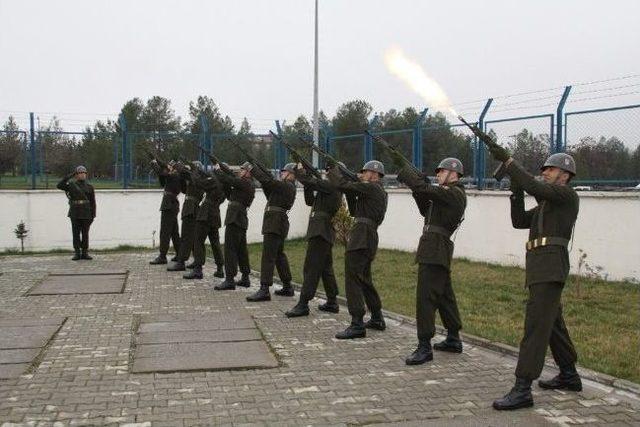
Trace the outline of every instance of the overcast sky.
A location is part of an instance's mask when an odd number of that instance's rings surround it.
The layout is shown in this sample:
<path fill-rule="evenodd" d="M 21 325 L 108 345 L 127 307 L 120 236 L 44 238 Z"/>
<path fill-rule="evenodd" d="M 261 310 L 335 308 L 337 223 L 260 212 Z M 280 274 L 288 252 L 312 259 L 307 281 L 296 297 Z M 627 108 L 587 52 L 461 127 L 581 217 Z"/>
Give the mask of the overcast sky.
<path fill-rule="evenodd" d="M 239 0 L 233 1 L 169 0 L 70 0 L 54 1 L 0 0 L 0 121 L 13 111 L 23 124 L 28 111 L 36 111 L 44 120 L 58 112 L 66 128 L 78 128 L 109 113 L 113 118 L 128 98 L 161 95 L 171 99 L 177 114 L 186 117 L 188 102 L 201 94 L 211 96 L 236 123 L 247 115 L 255 132 L 272 128 L 272 119 L 293 120 L 299 112 L 311 116 L 313 81 L 313 0 Z M 320 0 L 320 107 L 331 116 L 342 102 L 357 98 L 368 100 L 377 111 L 410 106 L 425 108 L 420 99 L 387 71 L 382 59 L 385 48 L 397 44 L 438 80 L 455 103 L 483 98 L 640 74 L 640 0 L 435 1 L 417 0 Z M 625 95 L 567 104 L 570 108 L 640 103 L 640 76 L 593 85 L 576 86 L 574 99 L 629 93 Z M 521 97 L 516 100 L 544 99 L 513 104 L 513 98 L 498 99 L 493 107 L 493 118 L 531 112 L 552 112 L 562 89 Z M 476 116 L 480 103 L 459 106 L 471 117 Z M 543 107 L 523 109 L 530 105 Z"/>

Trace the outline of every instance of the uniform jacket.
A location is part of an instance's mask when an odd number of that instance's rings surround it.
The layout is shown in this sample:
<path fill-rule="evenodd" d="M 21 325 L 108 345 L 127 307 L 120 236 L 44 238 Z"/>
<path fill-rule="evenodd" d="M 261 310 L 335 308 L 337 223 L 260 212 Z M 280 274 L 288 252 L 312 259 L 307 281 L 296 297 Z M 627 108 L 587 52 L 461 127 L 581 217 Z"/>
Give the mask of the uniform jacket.
<path fill-rule="evenodd" d="M 169 173 L 166 169 L 161 167 L 155 163 L 151 163 L 152 167 L 158 176 L 160 185 L 164 188 L 164 192 L 160 208 L 160 211 L 175 211 L 176 215 L 179 210 L 179 205 L 178 196 L 183 188 L 183 183 L 179 174 L 175 172 Z"/>
<path fill-rule="evenodd" d="M 398 174 L 398 180 L 406 184 L 410 189 L 421 214 L 425 219 L 425 224 L 443 228 L 452 234 L 462 221 L 467 202 L 464 187 L 459 182 L 451 185 L 434 186 L 426 182 L 409 167 L 405 167 Z M 416 262 L 422 264 L 435 264 L 450 269 L 451 260 L 453 255 L 454 245 L 450 238 L 440 233 L 430 232 L 423 227 L 423 231 L 416 254 Z"/>
<path fill-rule="evenodd" d="M 507 172 L 518 188 L 511 197 L 511 217 L 514 228 L 521 229 L 529 229 L 529 241 L 540 237 L 558 237 L 570 240 L 579 209 L 579 197 L 573 188 L 567 185 L 550 184 L 538 181 L 521 166 L 517 161 L 513 161 L 507 168 Z M 535 248 L 526 252 L 526 285 L 544 282 L 565 282 L 569 273 L 569 259 L 567 247 L 556 245 L 549 245 Z M 538 203 L 533 209 L 525 210 L 524 205 L 524 191 L 535 197 Z"/>
<path fill-rule="evenodd" d="M 220 206 L 224 201 L 226 197 L 223 185 L 221 183 L 216 177 L 204 174 L 195 174 L 194 179 L 195 185 L 203 191 L 205 192 L 205 197 L 198 211 L 197 218 L 198 221 L 206 221 L 216 228 L 220 228 L 221 226 Z"/>
<path fill-rule="evenodd" d="M 330 243 L 334 243 L 335 239 L 335 231 L 333 227 L 332 220 L 341 205 L 342 199 L 342 193 L 329 183 L 296 169 L 295 176 L 304 186 L 304 196 L 306 205 L 313 207 L 310 214 L 306 238 L 310 239 L 314 237 L 320 237 Z"/>
<path fill-rule="evenodd" d="M 220 170 L 215 171 L 216 176 L 223 185 L 229 201 L 227 208 L 224 225 L 233 224 L 245 230 L 248 228 L 247 208 L 251 206 L 255 196 L 255 189 L 252 178 L 242 178 L 230 175 Z"/>
<path fill-rule="evenodd" d="M 195 184 L 192 175 L 196 172 L 182 171 L 181 176 L 186 183 L 185 197 L 182 208 L 181 217 L 183 219 L 189 217 L 197 217 L 199 205 L 204 193 L 204 191 Z"/>
<path fill-rule="evenodd" d="M 267 199 L 267 203 L 263 217 L 262 234 L 275 234 L 281 236 L 284 240 L 287 236 L 289 228 L 288 212 L 294 204 L 296 193 L 295 181 L 283 181 L 277 180 L 270 175 L 264 173 L 255 167 L 253 171 L 255 177 L 261 184 L 265 195 Z M 283 209 L 286 212 L 269 210 L 269 207 L 275 207 Z"/>
<path fill-rule="evenodd" d="M 86 181 L 78 181 L 74 180 L 70 177 L 65 177 L 57 183 L 57 188 L 66 192 L 69 203 L 68 217 L 74 219 L 94 219 L 96 215 L 96 205 L 94 187 Z"/>
<path fill-rule="evenodd" d="M 333 185 L 344 193 L 348 201 L 351 197 L 351 202 L 349 206 L 350 212 L 352 216 L 356 217 L 356 222 L 349 234 L 346 251 L 367 250 L 370 259 L 373 259 L 377 250 L 378 242 L 378 238 L 377 227 L 382 223 L 387 209 L 387 194 L 383 187 L 381 182 L 352 182 L 346 179 L 337 168 L 330 169 L 328 174 L 329 180 Z M 367 218 L 377 225 L 375 227 L 369 224 L 357 221 L 357 218 Z"/>

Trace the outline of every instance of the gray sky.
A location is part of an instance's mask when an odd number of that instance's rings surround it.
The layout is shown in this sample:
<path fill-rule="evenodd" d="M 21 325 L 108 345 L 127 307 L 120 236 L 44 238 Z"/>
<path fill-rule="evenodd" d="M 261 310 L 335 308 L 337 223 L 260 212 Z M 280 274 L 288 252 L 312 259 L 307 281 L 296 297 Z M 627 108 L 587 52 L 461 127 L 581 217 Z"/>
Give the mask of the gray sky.
<path fill-rule="evenodd" d="M 145 99 L 156 94 L 170 98 L 178 115 L 185 117 L 189 101 L 201 94 L 210 96 L 237 123 L 246 115 L 257 133 L 273 127 L 272 119 L 293 120 L 298 113 L 312 114 L 313 0 L 239 0 L 233 1 L 169 0 L 74 0 L 52 1 L 0 0 L 0 120 L 4 121 L 10 111 L 24 124 L 29 111 L 36 111 L 44 121 L 57 112 L 67 129 L 77 129 L 110 113 L 113 118 L 125 101 L 136 96 Z M 410 106 L 423 109 L 422 101 L 386 70 L 382 58 L 385 48 L 396 44 L 417 61 L 442 85 L 454 103 L 618 77 L 640 74 L 640 24 L 640 3 L 636 0 L 603 1 L 569 0 L 504 1 L 320 0 L 320 107 L 331 116 L 342 102 L 357 98 L 367 99 L 377 111 Z M 491 118 L 523 114 L 553 112 L 562 89 L 514 98 L 497 98 Z M 640 77 L 575 87 L 576 99 L 640 91 Z M 635 103 L 640 103 L 640 93 L 569 103 L 568 110 Z M 460 105 L 468 117 L 476 117 L 480 103 Z"/>

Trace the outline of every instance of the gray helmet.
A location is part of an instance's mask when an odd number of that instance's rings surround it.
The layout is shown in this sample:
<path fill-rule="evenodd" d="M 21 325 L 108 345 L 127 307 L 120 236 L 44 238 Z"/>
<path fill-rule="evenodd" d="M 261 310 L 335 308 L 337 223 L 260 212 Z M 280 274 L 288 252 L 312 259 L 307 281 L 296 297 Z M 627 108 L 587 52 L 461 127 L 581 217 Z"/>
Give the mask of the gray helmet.
<path fill-rule="evenodd" d="M 457 172 L 459 176 L 464 176 L 464 170 L 462 162 L 458 158 L 449 157 L 442 160 L 435 169 L 437 173 L 441 169 L 449 170 L 450 171 Z"/>
<path fill-rule="evenodd" d="M 244 170 L 251 171 L 253 169 L 253 165 L 250 162 L 246 161 L 239 167 Z"/>
<path fill-rule="evenodd" d="M 570 174 L 575 175 L 576 173 L 576 168 L 575 161 L 571 155 L 564 153 L 555 153 L 548 157 L 544 164 L 540 169 L 543 170 L 548 167 L 556 167 L 570 173 Z"/>
<path fill-rule="evenodd" d="M 172 166 L 171 167 L 175 166 L 177 162 L 175 160 L 171 160 L 168 162 L 168 166 Z"/>
<path fill-rule="evenodd" d="M 361 172 L 366 171 L 371 171 L 376 172 L 381 175 L 379 176 L 384 176 L 385 174 L 384 167 L 383 163 L 377 160 L 372 160 L 365 163 L 361 170 Z"/>
<path fill-rule="evenodd" d="M 201 162 L 196 160 L 192 162 L 193 166 L 195 166 L 198 170 L 202 171 L 204 170 L 204 166 Z"/>
<path fill-rule="evenodd" d="M 281 172 L 285 171 L 293 173 L 295 171 L 296 165 L 295 163 L 287 163 L 281 168 Z"/>
<path fill-rule="evenodd" d="M 80 165 L 76 167 L 75 171 L 76 175 L 78 173 L 87 173 L 87 170 L 85 166 L 81 165 Z"/>

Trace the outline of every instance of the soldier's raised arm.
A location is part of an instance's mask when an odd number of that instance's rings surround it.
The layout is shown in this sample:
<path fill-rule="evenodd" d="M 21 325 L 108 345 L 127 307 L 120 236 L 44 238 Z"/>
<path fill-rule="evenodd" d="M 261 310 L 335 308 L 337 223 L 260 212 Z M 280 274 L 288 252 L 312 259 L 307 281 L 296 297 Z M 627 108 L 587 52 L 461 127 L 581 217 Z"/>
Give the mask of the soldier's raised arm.
<path fill-rule="evenodd" d="M 425 181 L 423 177 L 420 176 L 411 168 L 407 166 L 399 171 L 398 176 L 398 181 L 407 185 L 412 191 L 417 202 L 419 199 L 415 197 L 419 195 L 420 199 L 435 200 L 447 204 L 459 203 L 464 196 L 460 191 L 455 188 L 451 188 L 447 186 L 435 186 Z"/>
<path fill-rule="evenodd" d="M 525 210 L 524 197 L 524 192 L 522 188 L 518 186 L 517 182 L 512 181 L 511 186 L 512 195 L 510 197 L 512 226 L 517 229 L 530 229 L 533 215 L 535 208 L 529 210 Z"/>
<path fill-rule="evenodd" d="M 529 194 L 540 199 L 547 200 L 560 203 L 568 199 L 573 190 L 569 186 L 563 185 L 552 184 L 536 180 L 534 176 L 524 169 L 524 167 L 516 160 L 510 158 L 506 163 L 506 172 L 510 175 L 511 179 L 516 181 L 521 188 Z"/>

